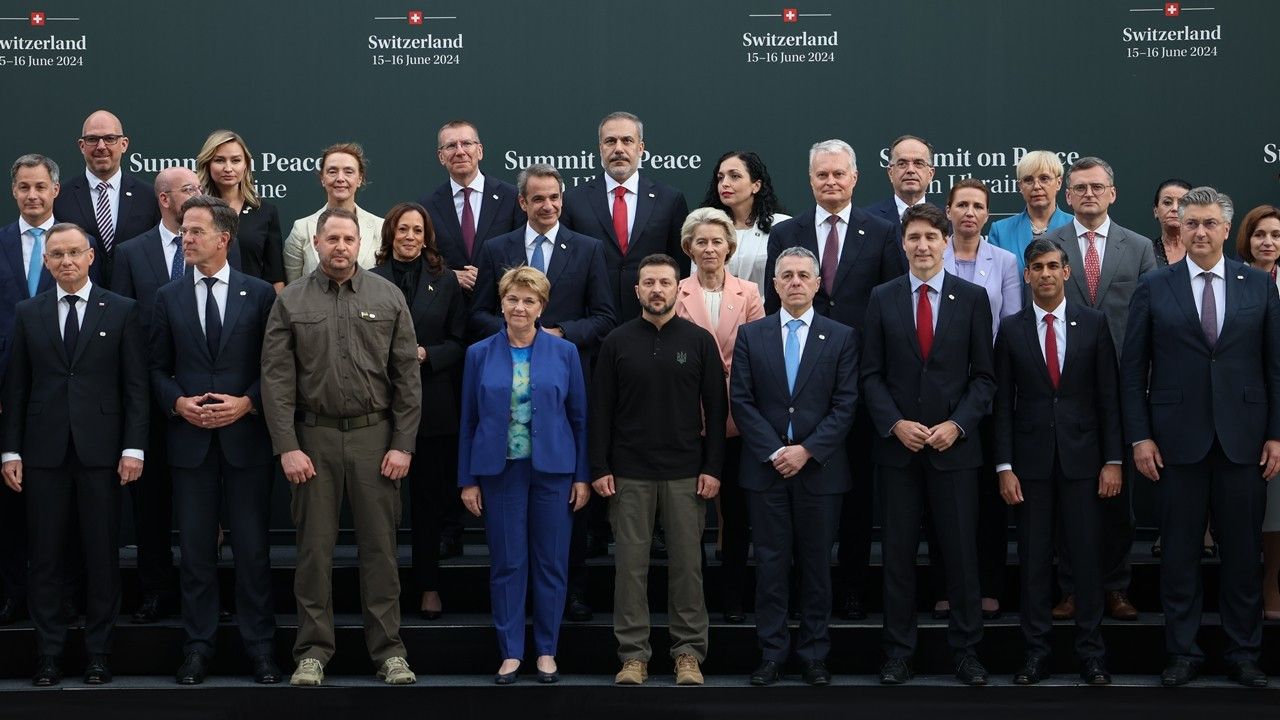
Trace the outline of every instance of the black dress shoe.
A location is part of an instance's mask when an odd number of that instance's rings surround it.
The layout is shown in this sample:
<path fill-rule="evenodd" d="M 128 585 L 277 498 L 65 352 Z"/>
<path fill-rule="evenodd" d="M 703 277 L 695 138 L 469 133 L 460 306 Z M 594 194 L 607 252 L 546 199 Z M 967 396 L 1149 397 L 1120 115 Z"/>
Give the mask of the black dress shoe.
<path fill-rule="evenodd" d="M 724 612 L 724 619 L 726 623 L 733 624 L 743 624 L 746 620 L 746 614 L 742 609 L 739 608 L 735 609 L 726 609 Z"/>
<path fill-rule="evenodd" d="M 839 613 L 843 619 L 853 621 L 861 621 L 867 619 L 867 613 L 860 599 L 855 594 L 849 594 L 844 600 L 840 608 Z"/>
<path fill-rule="evenodd" d="M 1227 675 L 1229 679 L 1245 687 L 1261 688 L 1268 686 L 1268 680 L 1266 675 L 1255 661 L 1246 660 L 1230 664 Z"/>
<path fill-rule="evenodd" d="M 1080 676 L 1083 682 L 1090 685 L 1109 685 L 1111 682 L 1111 677 L 1105 666 L 1104 660 L 1100 657 L 1091 657 L 1084 660 Z"/>
<path fill-rule="evenodd" d="M 142 600 L 132 615 L 132 622 L 135 624 L 148 624 L 157 622 L 161 614 L 161 598 L 157 595 L 145 595 Z"/>
<path fill-rule="evenodd" d="M 0 605 L 0 626 L 8 625 L 18 621 L 26 617 L 27 613 L 25 604 L 20 600 L 13 598 L 6 598 Z"/>
<path fill-rule="evenodd" d="M 564 616 L 565 620 L 576 622 L 585 622 L 592 620 L 592 609 L 584 600 L 581 594 L 577 593 L 570 593 L 568 596 Z"/>
<path fill-rule="evenodd" d="M 932 611 L 932 618 L 935 620 L 946 620 L 950 618 L 950 608 L 946 607 L 940 608 L 935 606 L 935 607 Z"/>
<path fill-rule="evenodd" d="M 462 544 L 459 540 L 453 539 L 442 539 L 439 545 L 438 552 L 438 559 L 442 560 L 460 556 L 463 551 Z"/>
<path fill-rule="evenodd" d="M 107 656 L 103 655 L 91 655 L 85 670 L 84 680 L 85 684 L 94 685 L 106 684 L 112 682 L 112 676 L 107 664 Z"/>
<path fill-rule="evenodd" d="M 48 687 L 56 685 L 62 680 L 62 674 L 59 656 L 45 655 L 38 658 L 37 669 L 33 677 L 32 684 L 37 687 Z"/>
<path fill-rule="evenodd" d="M 419 615 L 423 620 L 432 621 L 440 619 L 442 616 L 442 611 L 437 610 L 419 609 Z"/>
<path fill-rule="evenodd" d="M 759 667 L 754 670 L 749 677 L 749 683 L 753 686 L 766 686 L 771 685 L 779 681 L 782 677 L 782 664 L 776 661 L 768 660 L 764 660 Z"/>
<path fill-rule="evenodd" d="M 545 684 L 553 684 L 558 682 L 559 678 L 558 668 L 557 670 L 549 672 L 538 670 L 536 675 L 538 683 Z"/>
<path fill-rule="evenodd" d="M 1026 658 L 1022 667 L 1013 676 L 1013 683 L 1020 685 L 1033 685 L 1049 677 L 1046 656 L 1032 655 Z"/>
<path fill-rule="evenodd" d="M 814 686 L 826 686 L 830 684 L 831 680 L 831 675 L 822 660 L 814 660 L 804 664 L 801 675 L 805 683 Z"/>
<path fill-rule="evenodd" d="M 204 682 L 208 673 L 208 659 L 199 652 L 192 651 L 187 654 L 175 675 L 176 683 L 182 685 L 198 685 Z"/>
<path fill-rule="evenodd" d="M 982 610 L 982 616 L 984 620 L 990 621 L 999 619 L 1004 612 L 998 608 L 994 610 Z"/>
<path fill-rule="evenodd" d="M 985 686 L 988 682 L 988 673 L 976 656 L 970 655 L 964 657 L 957 665 L 955 676 L 962 684 L 970 686 Z"/>
<path fill-rule="evenodd" d="M 514 684 L 518 681 L 519 667 L 517 669 L 507 673 L 496 673 L 494 677 L 494 683 L 498 685 L 509 685 Z"/>
<path fill-rule="evenodd" d="M 274 660 L 270 655 L 262 655 L 253 658 L 251 661 L 252 665 L 252 672 L 255 682 L 259 684 L 277 684 L 281 682 L 282 678 L 282 674 L 278 666 Z"/>
<path fill-rule="evenodd" d="M 913 676 L 913 672 L 911 667 L 909 661 L 903 658 L 891 658 L 883 664 L 880 673 L 880 680 L 881 684 L 890 685 L 899 685 L 904 684 L 910 680 Z"/>
<path fill-rule="evenodd" d="M 1193 680 L 1198 676 L 1199 664 L 1187 658 L 1178 658 L 1171 661 L 1164 670 L 1161 677 L 1161 685 L 1168 687 L 1181 686 Z"/>

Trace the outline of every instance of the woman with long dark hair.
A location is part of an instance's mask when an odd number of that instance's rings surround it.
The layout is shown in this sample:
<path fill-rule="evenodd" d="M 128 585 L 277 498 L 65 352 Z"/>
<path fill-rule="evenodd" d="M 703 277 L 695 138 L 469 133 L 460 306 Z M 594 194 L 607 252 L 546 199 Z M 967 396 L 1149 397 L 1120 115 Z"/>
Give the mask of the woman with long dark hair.
<path fill-rule="evenodd" d="M 733 276 L 763 286 L 768 271 L 765 267 L 769 234 L 773 225 L 791 217 L 780 212 L 782 206 L 774 192 L 766 166 L 756 153 L 748 151 L 733 151 L 723 154 L 715 165 L 708 189 L 701 206 L 722 210 L 732 219 L 737 237 L 737 250 L 724 268 Z"/>

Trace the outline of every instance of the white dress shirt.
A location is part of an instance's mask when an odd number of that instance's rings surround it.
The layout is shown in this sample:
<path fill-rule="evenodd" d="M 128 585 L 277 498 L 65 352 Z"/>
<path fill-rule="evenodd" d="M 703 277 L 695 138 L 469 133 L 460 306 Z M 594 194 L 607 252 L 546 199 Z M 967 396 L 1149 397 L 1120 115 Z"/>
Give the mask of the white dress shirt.
<path fill-rule="evenodd" d="M 922 196 L 920 201 L 911 205 L 909 205 L 895 194 L 893 195 L 898 214 L 900 219 L 908 208 L 917 205 L 922 204 L 926 202 L 926 198 Z"/>
<path fill-rule="evenodd" d="M 542 234 L 549 241 L 543 244 L 544 269 L 549 270 L 558 232 L 560 226 L 558 222 L 547 232 Z M 539 234 L 530 224 L 526 223 L 525 242 L 525 250 L 527 263 L 532 267 L 533 255 L 536 247 L 535 241 Z"/>
<path fill-rule="evenodd" d="M 474 219 L 478 226 L 480 210 L 484 189 L 484 175 L 478 171 L 476 177 L 466 186 L 473 190 L 470 197 L 470 203 Z M 465 196 L 463 192 L 464 186 L 460 185 L 451 176 L 450 184 L 454 202 L 455 210 L 460 226 L 462 221 L 463 211 L 463 201 Z"/>
<path fill-rule="evenodd" d="M 1096 237 L 1095 244 L 1097 250 L 1100 269 L 1104 258 L 1107 245 L 1106 240 L 1109 235 L 1110 223 L 1109 215 L 1094 232 Z M 1078 245 L 1082 259 L 1087 256 L 1089 243 L 1086 234 L 1089 230 L 1080 223 L 1078 219 L 1073 219 L 1074 228 L 1078 239 Z"/>
<path fill-rule="evenodd" d="M 20 216 L 18 221 L 22 250 L 24 279 L 29 279 L 29 273 L 35 240 L 30 231 L 36 227 L 44 230 L 45 241 L 47 242 L 48 231 L 55 223 L 52 215 L 38 226 L 33 226 Z"/>
<path fill-rule="evenodd" d="M 919 295 L 919 290 L 922 285 L 928 285 L 930 292 L 926 294 L 930 304 L 932 324 L 934 331 L 937 327 L 941 293 L 945 272 L 941 269 L 926 281 L 921 280 L 912 273 L 908 273 L 911 290 L 911 310 L 914 323 L 918 309 Z"/>
<path fill-rule="evenodd" d="M 165 269 L 171 273 L 175 254 L 182 252 L 181 247 L 181 236 L 177 235 L 169 230 L 162 222 L 158 227 L 160 237 L 165 260 Z M 178 241 L 176 246 L 174 242 L 175 238 Z"/>
<path fill-rule="evenodd" d="M 785 307 L 780 309 L 778 315 L 782 331 L 783 354 L 785 367 L 785 347 L 789 331 L 787 325 L 792 319 L 799 319 L 802 323 L 795 333 L 799 344 L 799 357 L 803 358 L 808 333 L 815 315 L 812 305 L 798 317 L 792 316 Z M 769 461 L 773 460 L 784 450 L 785 446 L 777 448 L 769 457 Z"/>
<path fill-rule="evenodd" d="M 224 321 L 229 291 L 229 284 L 230 268 L 229 263 L 224 263 L 221 269 L 214 273 L 213 277 L 218 281 L 214 283 L 213 292 L 220 321 Z M 193 276 L 198 315 L 202 332 L 205 328 L 207 289 L 204 279 L 209 276 L 204 275 L 199 269 L 194 269 Z"/>
<path fill-rule="evenodd" d="M 826 241 L 830 228 L 827 219 L 834 215 L 817 205 L 815 215 L 815 230 L 818 252 L 819 266 L 820 268 L 824 259 Z M 840 219 L 836 224 L 838 240 L 838 252 L 836 260 L 837 266 L 842 255 L 849 223 L 851 208 L 851 203 L 834 214 Z"/>
<path fill-rule="evenodd" d="M 628 243 L 634 234 L 633 230 L 635 220 L 638 197 L 639 171 L 631 175 L 626 181 L 620 184 L 611 176 L 605 173 L 606 197 L 606 204 L 612 217 L 614 201 L 614 190 L 620 185 L 627 190 L 624 199 L 628 212 L 627 216 L 628 228 Z"/>
<path fill-rule="evenodd" d="M 1202 306 L 1205 279 L 1199 275 L 1207 270 L 1213 274 L 1213 282 L 1212 289 L 1215 301 L 1216 316 L 1215 321 L 1219 336 L 1225 320 L 1225 259 L 1221 256 L 1212 268 L 1202 268 L 1189 258 L 1186 264 L 1191 280 L 1192 293 L 1198 318 L 1203 315 Z"/>
<path fill-rule="evenodd" d="M 117 169 L 116 173 L 106 181 L 110 186 L 107 192 L 113 228 L 118 228 L 119 199 L 122 179 L 122 169 Z M 94 207 L 95 215 L 98 196 L 97 187 L 103 181 L 95 175 L 86 167 L 85 173 L 89 186 L 91 203 Z M 129 238 L 116 238 L 116 240 L 125 240 Z"/>

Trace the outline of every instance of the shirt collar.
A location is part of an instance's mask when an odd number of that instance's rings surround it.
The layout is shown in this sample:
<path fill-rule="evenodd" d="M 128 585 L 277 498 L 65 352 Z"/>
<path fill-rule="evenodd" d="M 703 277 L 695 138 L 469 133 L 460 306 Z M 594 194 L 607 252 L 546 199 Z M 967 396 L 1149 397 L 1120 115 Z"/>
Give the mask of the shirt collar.
<path fill-rule="evenodd" d="M 93 286 L 92 280 L 86 279 L 85 285 L 79 291 L 73 294 L 79 297 L 86 308 L 88 303 L 90 292 Z M 60 285 L 55 284 L 57 296 L 57 301 L 61 302 L 65 296 L 72 294 L 64 291 Z"/>
<path fill-rule="evenodd" d="M 624 183 L 618 183 L 611 175 L 605 174 L 605 181 L 607 193 L 612 194 L 619 185 L 626 188 L 629 193 L 638 194 L 639 171 L 637 170 Z"/>
<path fill-rule="evenodd" d="M 527 248 L 534 249 L 534 242 L 539 233 L 532 228 L 530 224 L 526 223 L 525 230 L 525 244 Z M 545 237 L 554 245 L 557 237 L 560 226 L 559 221 L 547 232 L 541 234 Z"/>
<path fill-rule="evenodd" d="M 922 281 L 910 271 L 907 275 L 910 281 L 912 294 L 918 293 L 920 286 L 927 284 L 936 294 L 941 294 L 945 271 L 939 268 L 939 271 L 927 281 Z"/>
<path fill-rule="evenodd" d="M 110 184 L 113 191 L 117 192 L 121 189 L 122 169 L 118 168 L 114 175 L 109 178 L 106 182 Z M 96 190 L 98 184 L 103 181 L 95 175 L 86 166 L 85 173 L 86 177 L 89 183 L 90 190 Z"/>
<path fill-rule="evenodd" d="M 47 236 L 48 231 L 55 223 L 55 219 L 51 214 L 40 226 L 31 226 L 21 215 L 18 221 L 19 231 L 19 235 L 25 234 L 33 228 L 38 227 L 44 229 Z"/>
<path fill-rule="evenodd" d="M 788 322 L 793 319 L 797 319 L 801 320 L 806 328 L 811 326 L 814 318 L 815 312 L 814 308 L 811 304 L 808 309 L 797 318 L 794 318 L 785 307 L 779 309 L 779 315 L 781 327 L 785 331 Z"/>
<path fill-rule="evenodd" d="M 316 283 L 318 283 L 323 291 L 330 292 L 332 281 L 319 265 L 313 271 L 311 276 Z M 351 278 L 343 284 L 348 286 L 352 292 L 359 292 L 363 281 L 362 277 L 365 271 L 357 265 L 355 272 Z"/>
<path fill-rule="evenodd" d="M 827 219 L 834 214 L 829 212 L 820 206 L 816 206 L 815 221 L 815 225 L 820 228 L 827 223 Z M 848 226 L 852 205 L 850 203 L 833 215 L 837 216 Z"/>
<path fill-rule="evenodd" d="M 229 262 L 224 262 L 223 266 L 211 276 L 221 282 L 229 285 L 230 270 L 230 266 Z M 198 269 L 193 268 L 193 274 L 194 282 L 197 287 L 202 284 L 203 279 L 210 276 L 206 276 Z"/>
<path fill-rule="evenodd" d="M 1064 296 L 1063 300 L 1052 311 L 1056 321 L 1064 321 L 1066 301 Z M 1032 307 L 1035 315 L 1037 326 L 1043 323 L 1045 316 L 1049 313 L 1033 302 Z"/>
<path fill-rule="evenodd" d="M 485 178 L 482 172 L 477 171 L 476 177 L 466 186 L 479 193 L 482 193 L 484 189 L 484 182 Z M 456 196 L 464 187 L 459 184 L 450 176 L 451 195 Z"/>
<path fill-rule="evenodd" d="M 1207 269 L 1207 271 L 1211 273 L 1218 278 L 1225 278 L 1225 255 L 1220 257 L 1214 266 Z M 1186 264 L 1191 278 L 1195 278 L 1206 270 L 1197 264 L 1188 256 Z"/>
<path fill-rule="evenodd" d="M 162 243 L 162 247 L 168 247 L 175 238 L 180 238 L 181 236 L 169 231 L 162 221 L 158 226 L 159 233 Z M 180 241 L 178 250 L 181 251 L 181 243 Z"/>
<path fill-rule="evenodd" d="M 1106 239 L 1109 235 L 1109 230 L 1111 223 L 1109 215 L 1098 228 L 1094 231 L 1096 236 Z M 1083 236 L 1089 231 L 1086 227 L 1082 225 L 1078 219 L 1073 218 L 1073 223 L 1077 239 Z"/>
<path fill-rule="evenodd" d="M 923 195 L 921 200 L 913 205 L 909 205 L 895 194 L 893 197 L 898 213 L 900 219 L 907 209 L 915 205 L 923 204 L 927 201 Z"/>

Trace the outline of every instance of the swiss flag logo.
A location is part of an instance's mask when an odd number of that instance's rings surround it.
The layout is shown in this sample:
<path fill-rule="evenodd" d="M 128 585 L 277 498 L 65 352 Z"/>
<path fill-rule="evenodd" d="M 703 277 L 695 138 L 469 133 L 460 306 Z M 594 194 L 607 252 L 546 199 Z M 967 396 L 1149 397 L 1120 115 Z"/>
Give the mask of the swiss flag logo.
<path fill-rule="evenodd" d="M 42 11 L 33 11 L 29 13 L 30 25 L 34 27 L 42 27 L 46 25 L 47 17 L 46 13 Z"/>
<path fill-rule="evenodd" d="M 407 20 L 409 25 L 420 26 L 424 24 L 424 13 L 420 10 L 410 10 L 407 15 Z"/>
<path fill-rule="evenodd" d="M 784 23 L 794 23 L 798 22 L 799 16 L 798 10 L 795 8 L 784 8 L 782 12 L 782 18 Z"/>
<path fill-rule="evenodd" d="M 1180 16 L 1180 2 L 1166 2 L 1164 5 L 1164 15 L 1167 17 L 1176 17 Z"/>

